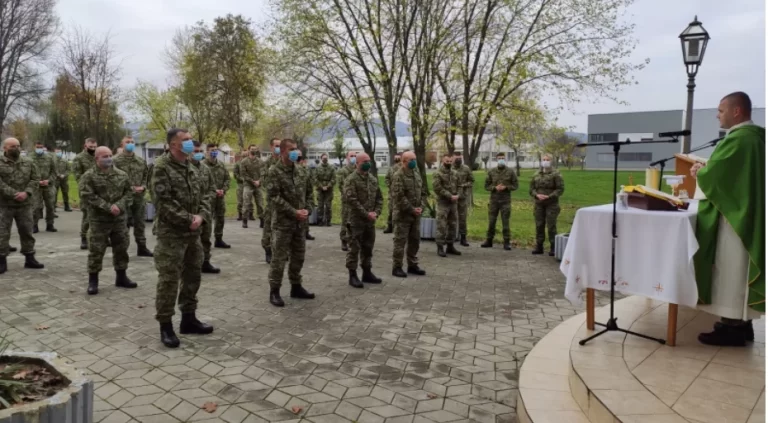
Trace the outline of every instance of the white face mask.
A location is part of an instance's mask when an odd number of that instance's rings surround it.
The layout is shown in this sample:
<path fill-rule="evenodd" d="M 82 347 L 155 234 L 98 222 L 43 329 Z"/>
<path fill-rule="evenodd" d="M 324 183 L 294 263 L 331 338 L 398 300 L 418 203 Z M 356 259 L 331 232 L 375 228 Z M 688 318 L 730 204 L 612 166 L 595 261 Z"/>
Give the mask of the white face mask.
<path fill-rule="evenodd" d="M 541 166 L 542 164 L 542 168 L 546 169 L 551 167 L 551 161 L 542 161 Z"/>

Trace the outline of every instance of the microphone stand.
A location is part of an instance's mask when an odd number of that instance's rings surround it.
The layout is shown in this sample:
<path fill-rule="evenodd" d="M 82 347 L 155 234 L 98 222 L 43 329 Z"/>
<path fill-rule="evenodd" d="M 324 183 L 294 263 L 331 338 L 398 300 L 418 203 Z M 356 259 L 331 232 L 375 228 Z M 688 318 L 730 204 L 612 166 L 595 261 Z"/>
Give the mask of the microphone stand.
<path fill-rule="evenodd" d="M 618 180 L 618 163 L 619 153 L 621 146 L 634 144 L 628 139 L 624 142 L 609 142 L 580 144 L 579 147 L 609 146 L 613 146 L 614 159 L 613 182 L 613 200 L 612 223 L 611 273 L 610 298 L 610 316 L 608 320 L 605 324 L 597 323 L 594 324 L 605 327 L 605 329 L 584 339 L 579 341 L 579 345 L 584 345 L 588 342 L 608 332 L 617 331 L 665 344 L 665 340 L 655 338 L 620 328 L 617 323 L 617 317 L 615 317 L 615 292 L 616 280 L 615 276 L 616 266 L 616 248 L 618 236 L 617 233 L 617 221 L 616 196 Z M 676 136 L 669 140 L 653 140 L 639 142 L 635 144 L 676 143 L 679 141 Z"/>
<path fill-rule="evenodd" d="M 667 161 L 677 158 L 673 156 L 667 158 L 658 160 L 649 164 L 652 167 L 658 165 L 660 168 L 660 174 L 659 183 L 657 188 L 660 192 L 662 189 L 662 182 L 665 165 Z M 725 137 L 721 137 L 710 141 L 705 144 L 690 151 L 691 153 L 703 150 L 707 148 L 714 147 Z"/>

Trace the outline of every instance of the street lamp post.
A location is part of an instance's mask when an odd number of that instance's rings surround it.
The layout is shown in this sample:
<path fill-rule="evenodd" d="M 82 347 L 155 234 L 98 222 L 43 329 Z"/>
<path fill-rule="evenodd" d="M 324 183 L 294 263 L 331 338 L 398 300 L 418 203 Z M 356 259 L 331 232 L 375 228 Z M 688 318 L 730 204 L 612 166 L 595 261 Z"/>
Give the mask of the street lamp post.
<path fill-rule="evenodd" d="M 692 130 L 693 103 L 695 84 L 695 78 L 703 59 L 704 55 L 710 36 L 696 17 L 680 35 L 684 64 L 685 64 L 688 77 L 688 85 L 687 83 L 688 94 L 685 121 L 685 129 Z M 682 149 L 682 153 L 687 154 L 691 148 L 691 135 L 688 135 L 683 138 Z"/>

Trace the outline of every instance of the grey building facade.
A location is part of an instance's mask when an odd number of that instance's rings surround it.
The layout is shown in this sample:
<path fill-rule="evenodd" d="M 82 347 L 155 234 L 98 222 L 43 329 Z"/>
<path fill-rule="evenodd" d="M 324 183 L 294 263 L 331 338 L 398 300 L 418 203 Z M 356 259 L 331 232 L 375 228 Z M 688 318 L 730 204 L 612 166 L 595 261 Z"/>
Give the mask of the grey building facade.
<path fill-rule="evenodd" d="M 663 132 L 680 131 L 684 126 L 684 110 L 671 110 L 667 111 L 655 111 L 589 115 L 587 144 L 611 141 L 624 141 L 628 138 L 633 141 L 630 145 L 622 146 L 619 155 L 619 169 L 628 170 L 641 170 L 647 168 L 650 162 L 669 157 L 681 151 L 681 143 L 643 144 L 643 140 L 659 139 L 658 134 Z M 693 149 L 721 136 L 726 132 L 719 127 L 716 108 L 693 110 L 691 148 Z M 585 169 L 608 170 L 613 168 L 614 156 L 612 146 L 586 147 Z M 752 119 L 758 125 L 765 126 L 765 108 L 753 108 Z M 706 158 L 711 154 L 713 149 L 709 148 L 693 154 Z M 665 169 L 673 169 L 675 164 L 671 160 Z"/>

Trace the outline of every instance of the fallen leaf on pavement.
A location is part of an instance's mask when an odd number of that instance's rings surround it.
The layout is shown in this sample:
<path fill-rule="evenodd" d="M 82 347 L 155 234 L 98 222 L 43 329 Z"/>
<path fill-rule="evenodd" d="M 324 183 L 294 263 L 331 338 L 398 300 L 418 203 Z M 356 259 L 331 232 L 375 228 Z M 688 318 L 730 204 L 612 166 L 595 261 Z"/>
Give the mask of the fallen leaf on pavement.
<path fill-rule="evenodd" d="M 40 331 L 41 330 L 45 330 L 49 329 L 49 326 L 45 325 L 38 325 L 36 328 L 36 330 Z"/>
<path fill-rule="evenodd" d="M 439 396 L 437 395 L 432 393 L 428 393 L 427 395 L 429 399 L 435 399 Z"/>
<path fill-rule="evenodd" d="M 303 409 L 302 407 L 298 406 L 292 406 L 291 411 L 295 414 L 299 414 Z"/>
<path fill-rule="evenodd" d="M 75 316 L 80 316 L 84 315 L 85 312 L 83 311 L 76 313 Z"/>
<path fill-rule="evenodd" d="M 205 411 L 209 413 L 212 413 L 216 411 L 218 406 L 217 405 L 216 403 L 212 402 L 206 402 L 201 408 Z"/>
<path fill-rule="evenodd" d="M 146 306 L 142 304 L 138 304 L 140 305 L 137 305 L 137 308 L 141 309 L 146 307 Z"/>

